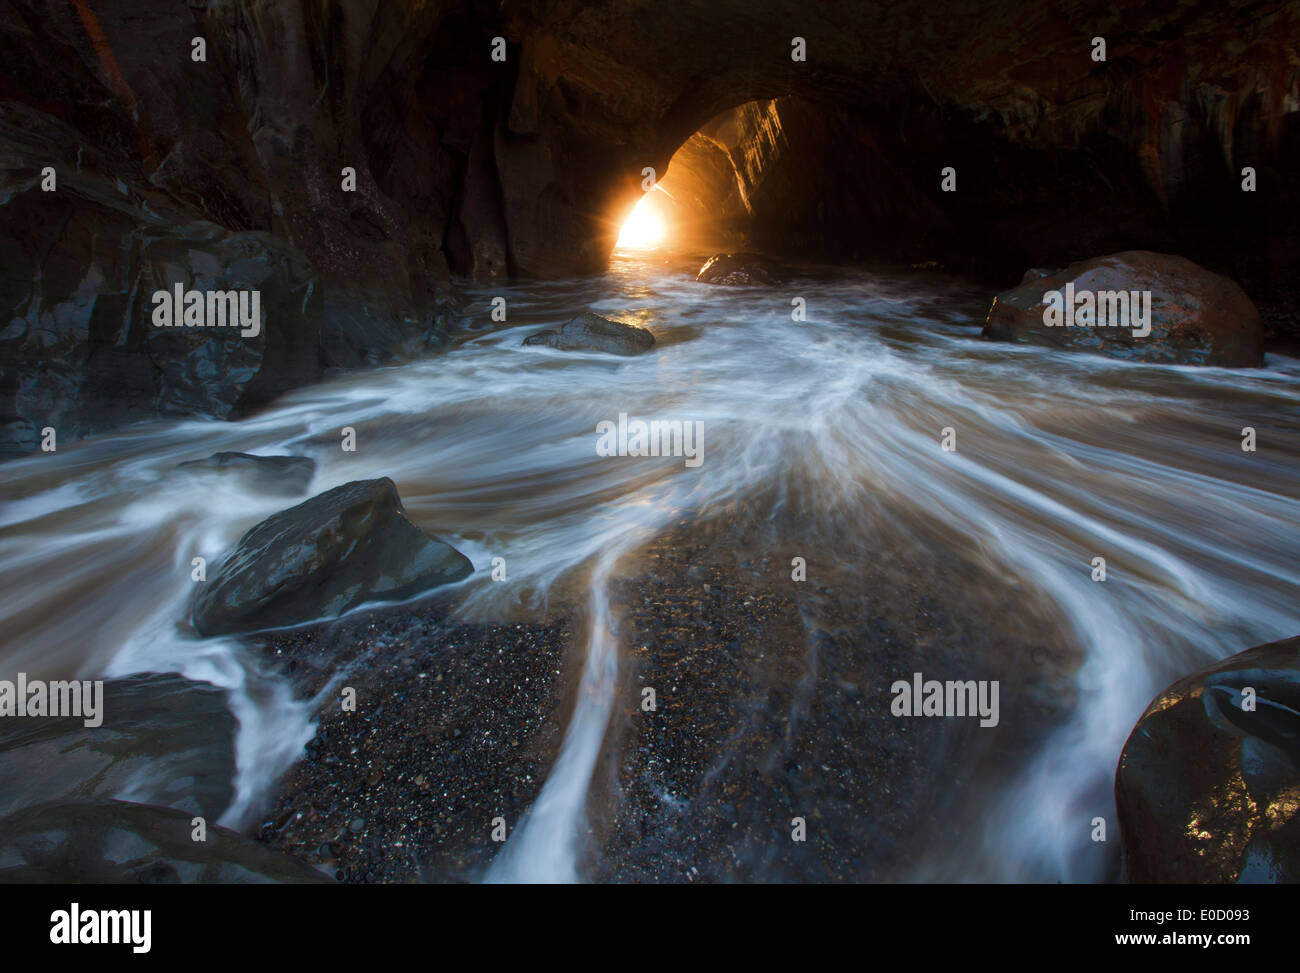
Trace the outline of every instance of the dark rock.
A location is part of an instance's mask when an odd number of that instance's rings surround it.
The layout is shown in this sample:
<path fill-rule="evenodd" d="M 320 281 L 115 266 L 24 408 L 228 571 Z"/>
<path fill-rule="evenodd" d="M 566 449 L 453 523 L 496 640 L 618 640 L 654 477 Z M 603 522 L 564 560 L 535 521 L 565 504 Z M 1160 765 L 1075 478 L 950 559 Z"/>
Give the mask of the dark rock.
<path fill-rule="evenodd" d="M 718 254 L 710 258 L 701 268 L 696 277 L 697 281 L 714 284 L 735 285 L 768 285 L 780 283 L 784 276 L 780 266 L 774 261 L 759 254 L 743 253 Z"/>
<path fill-rule="evenodd" d="M 1300 641 L 1299 637 L 1250 649 L 1172 684 L 1151 703 L 1126 742 L 1116 773 L 1115 791 L 1128 878 L 1140 883 L 1300 882 Z M 1255 692 L 1255 710 L 1242 709 L 1247 686 Z"/>
<path fill-rule="evenodd" d="M 312 33 L 302 12 L 276 4 L 250 17 L 210 18 L 195 8 L 156 0 L 133 0 L 109 7 L 78 6 L 55 13 L 33 0 L 2 0 L 0 42 L 11 82 L 0 97 L 0 257 L 6 269 L 0 287 L 0 454 L 31 452 L 44 425 L 56 428 L 60 444 L 133 421 L 183 414 L 238 418 L 284 391 L 319 379 L 323 366 L 365 364 L 441 343 L 438 320 L 451 286 L 435 241 L 445 234 L 440 220 L 418 218 L 379 190 L 358 141 L 341 137 L 324 102 L 313 120 L 303 114 L 320 60 L 287 61 L 278 54 L 287 38 Z M 152 291 L 173 282 L 197 289 L 261 289 L 264 334 L 246 338 L 229 329 L 152 329 L 147 314 Z M 207 60 L 200 70 L 186 57 L 158 59 L 157 51 L 187 51 L 194 36 L 207 38 Z M 347 164 L 361 169 L 355 194 L 340 195 L 340 170 Z M 403 18 L 380 14 L 374 27 L 390 37 Z M 42 191 L 45 166 L 57 173 L 57 188 Z M 385 45 L 358 17 L 360 36 Z"/>
<path fill-rule="evenodd" d="M 1071 264 L 1055 272 L 1029 271 L 1018 287 L 995 297 L 981 336 L 987 339 L 1036 343 L 1059 348 L 1085 349 L 1113 356 L 1157 363 L 1235 366 L 1258 366 L 1263 363 L 1262 324 L 1258 310 L 1236 282 L 1205 269 L 1182 257 L 1145 251 L 1127 251 Z M 1135 337 L 1130 326 L 1050 327 L 1044 323 L 1045 294 L 1050 291 L 1064 292 L 1070 282 L 1078 292 L 1127 291 L 1151 291 L 1150 334 Z"/>
<path fill-rule="evenodd" d="M 584 312 L 565 324 L 558 330 L 550 329 L 539 331 L 525 338 L 524 346 L 542 345 L 561 350 L 587 350 L 627 356 L 643 353 L 653 348 L 655 343 L 653 334 L 646 329 L 620 322 L 607 319 L 590 312 Z"/>
<path fill-rule="evenodd" d="M 1020 287 L 1045 277 L 1051 276 L 1054 272 L 1050 269 L 1034 267 L 1026 270 L 1020 282 Z"/>
<path fill-rule="evenodd" d="M 207 883 L 238 884 L 329 882 L 327 877 L 312 867 L 253 840 L 207 821 L 205 841 L 194 841 L 191 812 L 112 800 L 96 800 L 80 802 L 51 803 L 23 809 L 0 820 L 0 883 L 53 883 L 152 884 Z"/>
<path fill-rule="evenodd" d="M 0 173 L 8 184 L 0 199 L 0 258 L 13 272 L 0 294 L 0 319 L 7 325 L 0 337 L 0 410 L 13 432 L 0 449 L 20 453 L 35 449 L 37 430 L 50 425 L 64 442 L 133 421 L 168 416 L 206 415 L 235 419 L 287 390 L 320 378 L 320 299 L 315 270 L 302 254 L 286 242 L 261 232 L 232 232 L 210 222 L 171 223 L 155 214 L 146 203 L 84 173 L 63 172 L 58 193 L 42 193 L 37 171 L 23 168 Z M 171 291 L 174 285 L 196 290 L 259 290 L 262 331 L 246 338 L 238 328 L 155 327 L 152 322 L 154 291 Z M 4 140 L 6 119 L 0 111 L 0 146 Z"/>
<path fill-rule="evenodd" d="M 367 601 L 398 601 L 464 578 L 473 571 L 471 562 L 456 550 L 423 534 L 406 516 L 394 483 L 388 478 L 347 483 L 276 514 L 249 530 L 191 601 L 194 628 L 204 636 L 284 627 L 343 613 Z"/>
<path fill-rule="evenodd" d="M 228 708 L 225 691 L 204 683 L 193 682 L 175 674 L 144 674 L 104 681 L 100 726 L 88 728 L 81 717 L 0 719 L 0 779 L 6 782 L 0 793 L 0 815 L 49 801 L 91 797 L 128 798 L 200 814 L 215 822 L 233 798 L 235 718 Z"/>
<path fill-rule="evenodd" d="M 450 342 L 449 330 L 458 324 L 457 313 L 460 299 L 440 301 L 435 309 L 423 318 L 416 318 L 391 307 L 391 299 L 379 294 L 360 300 L 356 295 L 326 296 L 321 335 L 321 355 L 325 368 L 349 370 L 416 358 L 444 349 Z"/>
<path fill-rule="evenodd" d="M 179 464 L 176 470 L 201 471 L 213 471 L 219 474 L 237 476 L 251 488 L 263 493 L 296 497 L 307 491 L 315 472 L 316 464 L 311 458 L 296 456 L 259 456 L 238 452 L 219 452 L 206 458 Z"/>

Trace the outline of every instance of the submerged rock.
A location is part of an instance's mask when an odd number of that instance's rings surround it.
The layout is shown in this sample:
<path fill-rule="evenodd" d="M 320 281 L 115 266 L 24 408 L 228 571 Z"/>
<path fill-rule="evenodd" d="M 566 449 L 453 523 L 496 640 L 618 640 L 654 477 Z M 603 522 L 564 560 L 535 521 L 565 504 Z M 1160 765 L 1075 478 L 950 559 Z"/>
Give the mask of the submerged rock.
<path fill-rule="evenodd" d="M 124 798 L 173 807 L 215 820 L 225 811 L 234 794 L 236 720 L 227 705 L 225 690 L 176 675 L 150 673 L 105 681 L 97 715 L 101 725 L 88 727 L 83 717 L 31 717 L 0 720 L 0 779 L 6 783 L 0 793 L 0 815 L 49 801 L 91 797 Z"/>
<path fill-rule="evenodd" d="M 222 451 L 203 459 L 181 463 L 175 469 L 195 472 L 214 471 L 222 475 L 236 475 L 251 488 L 264 493 L 296 497 L 307 491 L 315 472 L 316 464 L 311 458 L 296 456 L 260 456 L 239 452 Z"/>
<path fill-rule="evenodd" d="M 367 601 L 399 601 L 466 577 L 474 568 L 466 557 L 448 545 L 427 536 L 407 518 L 393 480 L 384 478 L 347 483 L 270 517 L 247 532 L 209 580 L 200 586 L 190 604 L 194 629 L 205 636 L 285 627 L 341 614 Z"/>
<path fill-rule="evenodd" d="M 1247 650 L 1171 685 L 1152 702 L 1131 733 L 1119 761 L 1114 788 L 1129 880 L 1140 883 L 1300 882 L 1300 636 Z"/>
<path fill-rule="evenodd" d="M 1118 357 L 1157 363 L 1253 367 L 1263 364 L 1262 322 L 1258 310 L 1239 285 L 1180 256 L 1143 251 L 1127 251 L 1071 264 L 1062 270 L 1030 269 L 1017 287 L 996 296 L 981 336 L 987 339 L 1035 343 L 1061 348 L 1084 349 Z M 1122 326 L 1049 326 L 1044 319 L 1051 291 L 1065 294 L 1067 285 L 1072 285 L 1078 307 L 1084 293 L 1112 292 L 1127 294 L 1150 292 L 1149 334 L 1138 335 L 1131 310 Z M 1072 320 L 1066 307 L 1063 320 Z"/>
<path fill-rule="evenodd" d="M 625 356 L 639 354 L 652 349 L 655 343 L 653 334 L 644 328 L 604 318 L 591 312 L 584 312 L 557 329 L 548 329 L 537 332 L 525 338 L 524 345 L 543 345 L 560 350 L 590 350 Z"/>
<path fill-rule="evenodd" d="M 208 820 L 205 841 L 194 841 L 191 812 L 112 800 L 54 803 L 27 808 L 0 819 L 0 883 L 124 883 L 156 884 L 207 883 L 240 884 L 329 882 L 328 877 L 308 865 Z"/>
<path fill-rule="evenodd" d="M 756 253 L 741 252 L 718 254 L 710 258 L 701 268 L 696 277 L 697 282 L 730 285 L 768 285 L 782 282 L 784 275 L 781 266 L 774 261 Z"/>

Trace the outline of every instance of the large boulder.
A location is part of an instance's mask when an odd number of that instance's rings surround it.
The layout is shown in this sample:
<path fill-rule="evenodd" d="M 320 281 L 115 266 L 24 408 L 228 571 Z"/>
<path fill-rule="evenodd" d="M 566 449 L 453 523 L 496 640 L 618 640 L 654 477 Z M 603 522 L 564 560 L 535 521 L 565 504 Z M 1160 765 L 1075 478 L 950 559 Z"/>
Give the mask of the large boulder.
<path fill-rule="evenodd" d="M 528 336 L 524 341 L 525 346 L 542 345 L 564 351 L 576 350 L 596 351 L 625 356 L 640 354 L 653 348 L 655 343 L 653 334 L 646 329 L 601 317 L 591 312 L 584 312 L 563 325 L 560 329 L 546 329 Z"/>
<path fill-rule="evenodd" d="M 1036 343 L 1053 347 L 1090 350 L 1116 357 L 1159 363 L 1253 367 L 1263 364 L 1262 322 L 1258 310 L 1238 284 L 1228 278 L 1209 271 L 1183 257 L 1146 251 L 1128 251 L 1073 263 L 1061 270 L 1029 270 L 1018 287 L 995 296 L 981 336 L 987 339 Z M 1049 291 L 1065 295 L 1068 284 L 1076 294 L 1106 292 L 1150 292 L 1150 334 L 1135 337 L 1135 327 L 1095 324 L 1091 326 L 1048 325 L 1043 314 L 1049 308 Z M 1063 318 L 1073 320 L 1067 308 Z"/>
<path fill-rule="evenodd" d="M 6 782 L 0 794 L 0 816 L 44 802 L 74 798 L 127 798 L 196 813 L 214 821 L 225 811 L 234 794 L 236 720 L 227 705 L 226 691 L 170 673 L 137 675 L 104 681 L 100 726 L 86 727 L 83 717 L 26 717 L 0 720 L 0 778 Z"/>
<path fill-rule="evenodd" d="M 206 822 L 206 841 L 193 840 L 194 827 L 191 812 L 136 803 L 100 799 L 74 802 L 54 802 L 20 810 L 0 820 L 0 883 L 172 884 L 209 883 L 232 884 L 325 883 L 331 879 L 310 865 L 210 821 Z"/>
<path fill-rule="evenodd" d="M 1300 882 L 1300 636 L 1247 650 L 1171 685 L 1152 702 L 1131 733 L 1118 764 L 1115 791 L 1127 873 L 1133 883 Z"/>
<path fill-rule="evenodd" d="M 261 456 L 239 452 L 222 451 L 202 459 L 180 463 L 175 469 L 193 475 L 212 474 L 216 476 L 236 478 L 248 488 L 262 493 L 286 496 L 299 496 L 307 491 L 316 470 L 316 462 L 308 457 L 283 455 L 279 456 Z"/>
<path fill-rule="evenodd" d="M 696 277 L 699 282 L 727 285 L 768 285 L 780 283 L 785 275 L 778 263 L 759 254 L 741 252 L 718 254 L 710 258 L 701 268 Z"/>
<path fill-rule="evenodd" d="M 197 633 L 206 636 L 280 628 L 341 614 L 367 601 L 399 601 L 468 576 L 474 568 L 466 557 L 448 545 L 427 536 L 407 518 L 394 483 L 387 478 L 347 483 L 278 513 L 249 530 L 208 581 L 200 585 L 191 602 L 191 618 Z"/>

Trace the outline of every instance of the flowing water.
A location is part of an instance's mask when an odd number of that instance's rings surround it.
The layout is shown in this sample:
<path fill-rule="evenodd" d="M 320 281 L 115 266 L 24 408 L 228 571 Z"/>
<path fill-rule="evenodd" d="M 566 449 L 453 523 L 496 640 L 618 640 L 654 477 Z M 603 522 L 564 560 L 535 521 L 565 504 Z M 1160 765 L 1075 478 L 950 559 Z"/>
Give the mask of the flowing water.
<path fill-rule="evenodd" d="M 977 340 L 986 294 L 932 274 L 825 274 L 779 288 L 719 288 L 693 282 L 686 261 L 620 253 L 604 278 L 471 291 L 480 324 L 442 356 L 349 375 L 288 395 L 259 416 L 239 422 L 183 421 L 142 424 L 5 465 L 0 520 L 0 678 L 173 671 L 226 688 L 238 720 L 236 796 L 222 821 L 249 825 L 312 733 L 312 707 L 234 638 L 197 639 L 183 624 L 194 556 L 214 562 L 253 524 L 294 501 L 252 493 L 230 478 L 174 472 L 175 465 L 223 450 L 312 456 L 319 466 L 307 497 L 353 479 L 391 476 L 413 520 L 469 555 L 477 570 L 454 595 L 466 619 L 526 619 L 560 595 L 587 607 L 582 676 L 560 755 L 526 821 L 511 837 L 488 876 L 497 880 L 573 880 L 584 876 L 578 845 L 619 672 L 618 618 L 609 583 L 620 562 L 672 524 L 713 515 L 761 494 L 797 497 L 800 539 L 870 544 L 879 530 L 916 530 L 999 578 L 1014 578 L 1057 618 L 1057 639 L 1078 654 L 1071 709 L 984 809 L 983 847 L 962 858 L 920 863 L 912 877 L 1093 880 L 1103 877 L 1072 836 L 1109 795 L 1110 779 L 1128 730 L 1157 690 L 1203 663 L 1300 630 L 1300 363 L 1273 355 L 1261 371 L 1148 366 Z M 657 349 L 633 359 L 520 346 L 523 336 L 586 308 L 654 330 Z M 620 416 L 703 423 L 701 463 L 689 466 L 682 457 L 599 457 L 596 424 Z M 491 297 L 507 297 L 509 324 L 487 325 Z M 511 584 L 488 582 L 491 558 L 505 557 Z M 1257 428 L 1258 451 L 1241 450 L 1241 427 Z M 1093 582 L 1091 559 L 1106 556 L 1109 580 Z M 338 448 L 343 427 L 356 429 L 356 452 Z M 791 320 L 792 296 L 806 299 L 806 321 Z M 956 432 L 956 451 L 940 448 L 945 426 Z M 867 687 L 887 707 L 889 686 Z"/>

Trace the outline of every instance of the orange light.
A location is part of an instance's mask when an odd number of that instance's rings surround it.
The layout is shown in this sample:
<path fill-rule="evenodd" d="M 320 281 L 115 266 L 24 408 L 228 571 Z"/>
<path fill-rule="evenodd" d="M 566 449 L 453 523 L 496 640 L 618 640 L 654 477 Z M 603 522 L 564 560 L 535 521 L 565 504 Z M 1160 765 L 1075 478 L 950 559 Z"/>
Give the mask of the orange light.
<path fill-rule="evenodd" d="M 659 245 L 667 234 L 667 225 L 651 203 L 651 198 L 648 194 L 640 199 L 623 225 L 615 247 L 621 249 L 650 249 Z"/>

